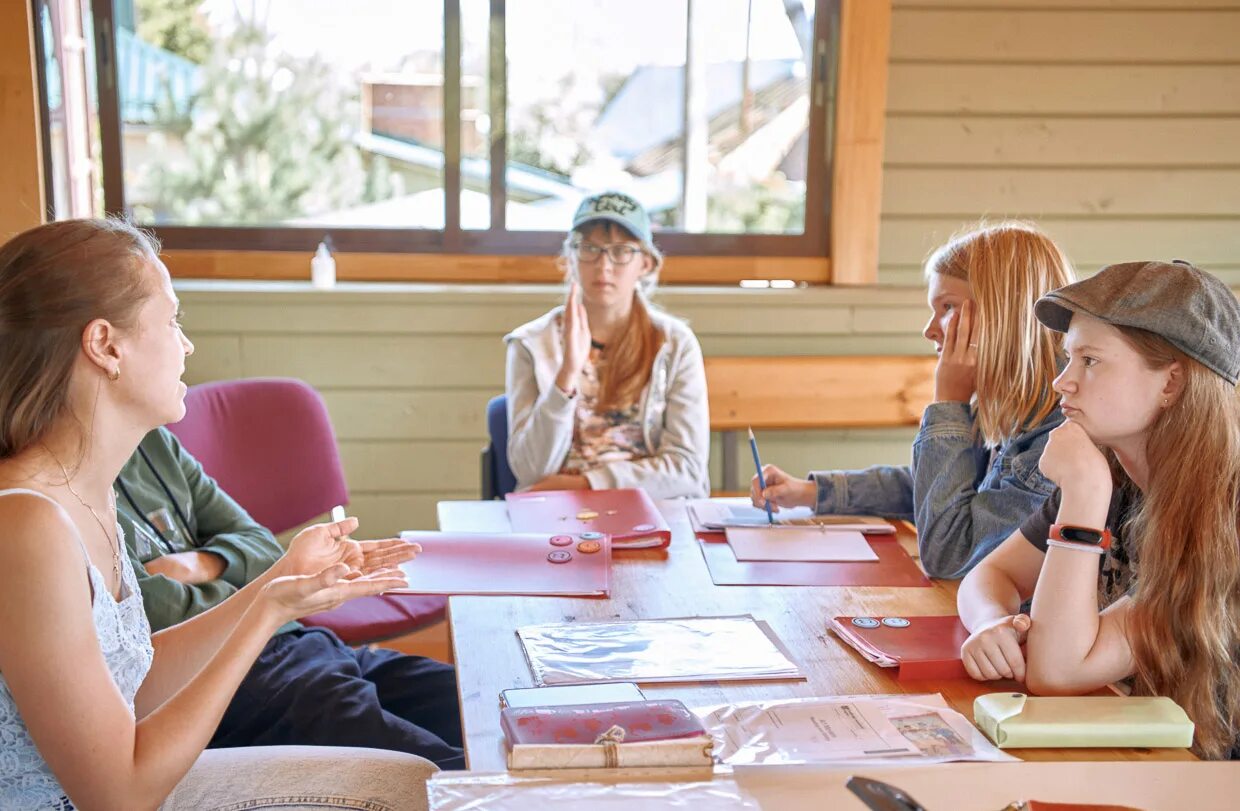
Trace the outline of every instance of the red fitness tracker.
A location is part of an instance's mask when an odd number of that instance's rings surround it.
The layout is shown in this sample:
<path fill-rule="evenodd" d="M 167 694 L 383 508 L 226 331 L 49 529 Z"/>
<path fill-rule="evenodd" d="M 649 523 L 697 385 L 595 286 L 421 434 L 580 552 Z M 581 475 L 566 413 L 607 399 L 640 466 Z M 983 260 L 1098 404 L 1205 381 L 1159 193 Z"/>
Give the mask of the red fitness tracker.
<path fill-rule="evenodd" d="M 1112 536 L 1108 529 L 1099 530 L 1091 528 L 1065 524 L 1055 524 L 1050 527 L 1049 538 L 1058 541 L 1106 550 L 1110 548 L 1112 541 Z"/>

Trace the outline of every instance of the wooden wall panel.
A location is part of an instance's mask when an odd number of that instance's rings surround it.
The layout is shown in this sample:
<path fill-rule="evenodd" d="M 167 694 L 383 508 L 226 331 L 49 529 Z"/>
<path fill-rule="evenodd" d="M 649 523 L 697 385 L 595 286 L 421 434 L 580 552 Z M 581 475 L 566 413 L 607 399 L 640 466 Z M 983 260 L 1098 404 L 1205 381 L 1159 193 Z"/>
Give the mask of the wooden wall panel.
<path fill-rule="evenodd" d="M 563 276 L 551 256 L 498 256 L 442 254 L 337 253 L 337 278 L 341 281 L 391 282 L 396 281 L 454 282 L 553 283 L 562 281 Z M 826 258 L 799 257 L 671 256 L 666 260 L 660 281 L 669 284 L 734 284 L 746 279 L 778 278 L 821 285 L 830 280 L 831 264 Z M 165 250 L 162 256 L 171 274 L 179 278 L 309 280 L 311 253 L 272 251 Z"/>
<path fill-rule="evenodd" d="M 1189 8 L 1180 10 L 1162 9 L 1150 10 L 1126 8 L 1099 10 L 1088 0 L 1074 7 L 1038 9 L 1034 3 L 1023 7 L 901 8 L 892 23 L 891 56 L 899 60 L 1063 63 L 1135 62 L 1167 64 L 1236 61 L 1234 33 L 1240 9 Z"/>
<path fill-rule="evenodd" d="M 879 217 L 881 208 L 884 114 L 887 84 L 887 68 L 891 21 L 890 3 L 883 0 L 844 0 L 841 5 L 837 89 L 833 149 L 830 227 L 833 268 L 831 280 L 836 284 L 871 284 L 877 279 Z"/>
<path fill-rule="evenodd" d="M 1109 262 L 1138 258 L 1191 258 L 1235 285 L 1240 279 L 1240 87 L 1240 0 L 1048 0 L 896 0 L 894 7 L 880 253 L 880 283 L 921 285 L 920 265 L 927 252 L 952 233 L 981 217 L 1021 216 L 1042 223 L 1086 274 Z"/>
<path fill-rule="evenodd" d="M 42 223 L 45 209 L 37 86 L 34 69 L 33 34 L 28 0 L 8 0 L 0 5 L 0 190 L 0 243 L 19 232 Z"/>

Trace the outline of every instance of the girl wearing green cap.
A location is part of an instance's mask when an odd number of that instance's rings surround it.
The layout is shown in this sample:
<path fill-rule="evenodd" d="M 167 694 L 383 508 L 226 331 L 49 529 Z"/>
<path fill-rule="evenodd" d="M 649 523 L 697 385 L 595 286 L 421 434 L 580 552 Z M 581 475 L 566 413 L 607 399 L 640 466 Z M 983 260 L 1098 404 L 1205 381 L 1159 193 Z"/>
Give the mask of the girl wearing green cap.
<path fill-rule="evenodd" d="M 1016 678 L 1035 693 L 1080 694 L 1125 679 L 1135 694 L 1172 697 L 1196 724 L 1195 750 L 1208 758 L 1240 757 L 1240 406 L 1236 386 L 1240 370 L 1240 306 L 1229 289 L 1216 278 L 1185 264 L 1142 262 L 1110 266 L 1092 278 L 1051 293 L 1036 303 L 1037 317 L 1051 329 L 1066 332 L 1067 365 L 1055 383 L 1067 421 L 1052 433 L 1040 469 L 1059 487 L 1052 498 L 964 580 L 957 596 L 961 619 L 973 633 L 961 650 L 965 666 L 976 679 Z M 1030 615 L 1018 613 L 1031 597 Z"/>
<path fill-rule="evenodd" d="M 709 426 L 704 365 L 697 339 L 685 323 L 664 313 L 650 303 L 663 257 L 652 241 L 649 215 L 635 199 L 617 191 L 588 196 L 580 205 L 559 257 L 570 285 L 565 304 L 507 335 L 506 393 L 509 429 L 508 460 L 520 490 L 642 488 L 656 498 L 708 496 Z"/>

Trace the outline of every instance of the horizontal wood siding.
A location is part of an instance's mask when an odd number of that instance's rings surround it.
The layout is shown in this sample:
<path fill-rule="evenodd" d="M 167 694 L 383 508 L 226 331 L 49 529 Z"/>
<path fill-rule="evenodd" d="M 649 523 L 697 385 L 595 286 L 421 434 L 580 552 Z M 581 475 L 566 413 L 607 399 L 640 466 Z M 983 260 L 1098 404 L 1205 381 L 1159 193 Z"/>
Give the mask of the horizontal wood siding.
<path fill-rule="evenodd" d="M 981 218 L 1028 217 L 1042 224 L 1086 274 L 1109 262 L 1141 258 L 1188 258 L 1240 284 L 1240 40 L 1240 2 L 1121 0 L 1025 0 L 895 0 L 889 78 L 880 269 L 880 283 L 917 284 L 925 254 L 957 229 Z"/>
<path fill-rule="evenodd" d="M 561 295 L 557 287 L 343 286 L 333 291 L 317 291 L 304 284 L 241 284 L 180 282 L 177 289 L 186 312 L 186 328 L 197 349 L 188 362 L 187 381 L 256 376 L 295 376 L 310 382 L 324 395 L 336 429 L 355 510 L 364 523 L 364 534 L 385 534 L 411 528 L 434 528 L 436 500 L 479 496 L 479 452 L 486 440 L 484 415 L 487 401 L 504 389 L 504 332 L 552 307 Z M 918 334 L 924 319 L 921 290 L 808 288 L 783 291 L 747 291 L 683 288 L 662 293 L 663 305 L 690 320 L 707 355 L 926 355 L 928 347 Z M 912 428 L 767 433 L 762 438 L 764 459 L 803 473 L 812 466 L 863 466 L 877 461 L 897 463 L 907 460 Z M 716 437 L 711 470 L 719 480 L 719 449 Z"/>

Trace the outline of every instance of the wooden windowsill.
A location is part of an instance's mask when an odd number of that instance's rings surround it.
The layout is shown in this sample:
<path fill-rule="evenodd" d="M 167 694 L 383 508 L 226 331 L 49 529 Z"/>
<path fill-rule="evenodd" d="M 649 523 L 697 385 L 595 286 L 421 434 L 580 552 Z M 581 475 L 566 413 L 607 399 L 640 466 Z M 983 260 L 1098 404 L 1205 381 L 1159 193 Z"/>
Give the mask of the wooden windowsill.
<path fill-rule="evenodd" d="M 553 257 L 428 254 L 337 253 L 337 278 L 342 281 L 392 282 L 558 283 L 564 278 Z M 812 284 L 830 283 L 830 261 L 825 258 L 791 257 L 709 257 L 675 256 L 667 258 L 660 280 L 663 284 L 735 284 L 745 279 L 785 279 Z M 167 250 L 162 254 L 171 274 L 178 278 L 215 279 L 309 280 L 311 254 L 299 252 L 181 250 Z"/>

